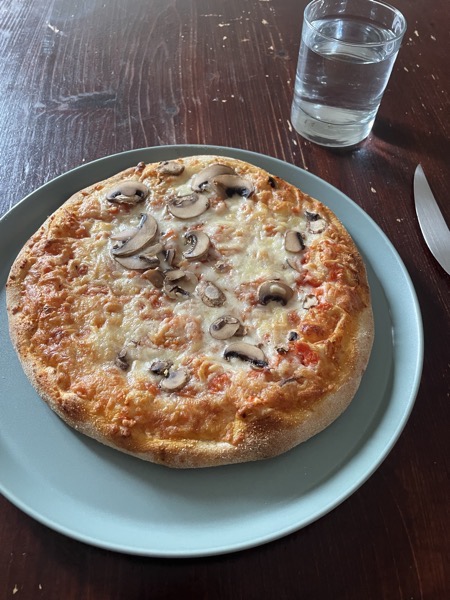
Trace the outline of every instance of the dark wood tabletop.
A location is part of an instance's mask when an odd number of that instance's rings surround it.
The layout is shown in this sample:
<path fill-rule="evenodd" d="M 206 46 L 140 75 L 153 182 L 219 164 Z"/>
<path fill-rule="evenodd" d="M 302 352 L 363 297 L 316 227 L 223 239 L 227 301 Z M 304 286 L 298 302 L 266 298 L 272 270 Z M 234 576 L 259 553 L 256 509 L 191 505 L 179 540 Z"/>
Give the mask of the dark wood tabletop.
<path fill-rule="evenodd" d="M 422 380 L 412 414 L 400 438 L 380 467 L 354 494 L 323 517 L 290 535 L 246 550 L 216 556 L 175 559 L 129 555 L 95 547 L 62 535 L 22 512 L 15 504 L 0 495 L 0 599 L 47 599 L 267 599 L 443 600 L 450 597 L 449 538 L 449 277 L 436 262 L 424 242 L 415 213 L 412 188 L 414 169 L 421 162 L 445 217 L 450 224 L 449 184 L 450 180 L 449 17 L 448 0 L 395 0 L 394 4 L 405 14 L 409 26 L 371 134 L 363 144 L 350 151 L 333 151 L 303 140 L 293 129 L 289 118 L 305 0 L 0 0 L 0 212 L 1 216 L 28 194 L 59 175 L 103 156 L 144 147 L 178 144 L 210 144 L 244 149 L 274 157 L 310 171 L 348 195 L 380 226 L 398 252 L 413 281 L 422 312 L 425 346 Z"/>

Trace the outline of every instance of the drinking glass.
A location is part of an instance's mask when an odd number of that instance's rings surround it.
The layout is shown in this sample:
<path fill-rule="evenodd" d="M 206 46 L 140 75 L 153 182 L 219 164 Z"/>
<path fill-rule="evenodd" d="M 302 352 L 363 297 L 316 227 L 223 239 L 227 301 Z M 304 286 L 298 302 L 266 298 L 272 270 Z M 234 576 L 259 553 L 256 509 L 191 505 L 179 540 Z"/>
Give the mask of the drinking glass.
<path fill-rule="evenodd" d="M 291 115 L 291 122 L 298 133 L 310 141 L 329 147 L 347 147 L 357 144 L 367 137 L 371 130 L 406 29 L 405 17 L 395 8 L 379 0 L 312 0 L 305 9 Z"/>

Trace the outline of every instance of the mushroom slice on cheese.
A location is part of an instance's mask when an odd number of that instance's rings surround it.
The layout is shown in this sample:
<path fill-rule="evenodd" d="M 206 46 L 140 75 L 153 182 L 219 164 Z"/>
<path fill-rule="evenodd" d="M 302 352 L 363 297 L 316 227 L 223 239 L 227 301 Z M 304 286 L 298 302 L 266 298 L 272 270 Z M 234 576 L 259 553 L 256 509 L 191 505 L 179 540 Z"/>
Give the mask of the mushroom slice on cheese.
<path fill-rule="evenodd" d="M 228 360 L 234 357 L 244 361 L 250 362 L 254 366 L 260 368 L 268 366 L 267 358 L 262 350 L 258 347 L 245 342 L 240 341 L 231 343 L 225 348 L 224 357 Z"/>
<path fill-rule="evenodd" d="M 116 366 L 120 368 L 121 370 L 126 371 L 128 370 L 130 366 L 127 354 L 127 350 L 126 349 L 122 349 L 117 355 L 114 362 Z"/>
<path fill-rule="evenodd" d="M 210 202 L 207 196 L 193 192 L 194 193 L 183 196 L 178 196 L 170 198 L 167 203 L 167 207 L 170 213 L 174 216 L 181 219 L 187 219 L 194 218 L 204 213 L 209 208 Z"/>
<path fill-rule="evenodd" d="M 157 170 L 160 174 L 167 175 L 175 175 L 173 176 L 179 175 L 183 172 L 185 168 L 183 164 L 174 160 L 172 161 L 166 161 L 162 162 L 158 165 Z"/>
<path fill-rule="evenodd" d="M 131 270 L 136 270 L 145 271 L 149 269 L 153 269 L 159 266 L 159 260 L 157 256 L 147 255 L 142 254 L 128 257 L 121 257 L 113 256 L 114 260 L 119 264 L 125 268 Z"/>
<path fill-rule="evenodd" d="M 145 271 L 142 276 L 150 282 L 155 288 L 160 289 L 164 286 L 164 275 L 160 268 L 153 268 Z"/>
<path fill-rule="evenodd" d="M 127 228 L 119 230 L 119 231 L 111 235 L 110 238 L 111 240 L 116 241 L 124 242 L 128 240 L 136 234 L 138 230 L 138 227 L 127 227 Z"/>
<path fill-rule="evenodd" d="M 211 307 L 215 307 L 222 306 L 227 298 L 220 288 L 211 282 L 206 280 L 202 280 L 197 287 L 197 292 L 201 299 L 204 304 Z"/>
<path fill-rule="evenodd" d="M 228 174 L 234 174 L 233 168 L 227 166 L 219 163 L 216 163 L 205 168 L 200 171 L 192 177 L 191 183 L 191 187 L 193 191 L 198 192 L 202 191 L 210 186 L 214 178 L 219 175 Z"/>
<path fill-rule="evenodd" d="M 318 300 L 316 296 L 312 294 L 309 294 L 305 296 L 305 297 L 302 304 L 303 308 L 308 309 L 317 305 L 318 304 Z"/>
<path fill-rule="evenodd" d="M 189 244 L 190 248 L 183 253 L 183 257 L 189 260 L 200 260 L 206 257 L 209 251 L 210 245 L 210 240 L 209 236 L 205 233 L 201 231 L 197 231 L 188 231 L 184 236 L 187 244 Z"/>
<path fill-rule="evenodd" d="M 120 245 L 113 247 L 112 252 L 114 256 L 125 257 L 134 255 L 154 241 L 158 231 L 158 225 L 155 219 L 150 215 L 146 213 L 142 213 L 141 218 L 136 231 L 131 237 L 126 240 Z"/>
<path fill-rule="evenodd" d="M 308 228 L 311 233 L 316 234 L 322 233 L 327 227 L 327 222 L 317 213 L 313 213 L 309 211 L 305 211 L 305 215 L 308 222 Z"/>
<path fill-rule="evenodd" d="M 236 194 L 246 198 L 250 197 L 254 191 L 254 187 L 251 181 L 246 178 L 233 174 L 225 174 L 221 175 L 217 175 L 213 180 L 213 183 L 220 185 L 225 189 L 227 195 L 231 197 Z"/>
<path fill-rule="evenodd" d="M 157 375 L 161 375 L 166 377 L 169 375 L 169 371 L 173 364 L 173 362 L 169 360 L 159 360 L 157 359 L 152 362 L 149 369 L 151 372 Z"/>
<path fill-rule="evenodd" d="M 172 391 L 176 391 L 184 387 L 189 380 L 189 373 L 186 368 L 180 367 L 182 368 L 172 370 L 170 369 L 166 378 L 162 379 L 159 385 L 161 389 L 169 392 Z"/>
<path fill-rule="evenodd" d="M 197 285 L 198 279 L 195 274 L 189 271 L 185 271 L 180 269 L 176 269 L 171 271 L 166 272 L 163 287 L 167 296 L 173 299 L 185 299 L 191 296 Z"/>
<path fill-rule="evenodd" d="M 303 250 L 305 246 L 302 235 L 299 231 L 291 230 L 286 232 L 285 237 L 284 243 L 286 251 L 292 253 L 297 253 Z"/>
<path fill-rule="evenodd" d="M 106 199 L 110 202 L 120 204 L 134 205 L 143 201 L 149 195 L 149 190 L 146 185 L 140 182 L 131 180 L 125 180 L 108 189 L 106 193 Z"/>
<path fill-rule="evenodd" d="M 239 335 L 243 335 L 244 329 L 238 318 L 228 315 L 224 315 L 215 320 L 209 327 L 209 332 L 212 337 L 216 339 L 223 340 L 228 339 L 234 336 Z"/>
<path fill-rule="evenodd" d="M 265 282 L 258 287 L 258 299 L 260 304 L 265 305 L 272 301 L 279 302 L 284 306 L 291 299 L 295 292 L 284 282 L 278 279 L 273 279 Z"/>

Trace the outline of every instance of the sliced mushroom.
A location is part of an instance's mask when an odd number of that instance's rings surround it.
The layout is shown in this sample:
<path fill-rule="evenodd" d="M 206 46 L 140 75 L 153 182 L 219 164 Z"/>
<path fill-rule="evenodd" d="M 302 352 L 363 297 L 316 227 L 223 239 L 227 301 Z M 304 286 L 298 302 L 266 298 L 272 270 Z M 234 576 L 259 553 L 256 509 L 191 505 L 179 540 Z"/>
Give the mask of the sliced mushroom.
<path fill-rule="evenodd" d="M 145 257 L 145 258 L 157 256 L 159 253 L 163 252 L 164 246 L 159 242 L 156 243 L 143 249 L 143 251 L 139 253 L 139 255 Z"/>
<path fill-rule="evenodd" d="M 168 271 L 174 269 L 174 262 L 176 254 L 175 248 L 164 248 L 159 256 L 160 260 L 160 264 L 163 271 Z"/>
<path fill-rule="evenodd" d="M 291 258 L 292 257 L 286 259 L 286 261 L 287 265 L 294 270 L 300 273 L 302 272 L 302 267 L 301 263 L 298 263 L 300 262 Z"/>
<path fill-rule="evenodd" d="M 114 260 L 118 263 L 125 268 L 132 270 L 143 270 L 153 269 L 159 266 L 159 260 L 157 256 L 148 256 L 143 254 L 141 255 L 136 255 L 128 257 L 121 257 L 113 256 Z"/>
<path fill-rule="evenodd" d="M 189 271 L 184 271 L 180 269 L 166 272 L 164 283 L 164 291 L 169 298 L 176 299 L 184 299 L 190 296 L 195 289 L 198 282 L 198 279 L 195 274 Z"/>
<path fill-rule="evenodd" d="M 175 197 L 168 201 L 167 206 L 170 213 L 174 216 L 181 219 L 188 219 L 196 217 L 204 213 L 208 209 L 210 204 L 209 199 L 205 196 L 194 192 L 194 193 L 185 196 Z"/>
<path fill-rule="evenodd" d="M 125 180 L 108 189 L 106 195 L 106 199 L 110 202 L 122 204 L 133 205 L 143 201 L 149 195 L 149 190 L 145 184 L 135 181 L 129 180 Z"/>
<path fill-rule="evenodd" d="M 322 218 L 320 214 L 308 211 L 305 211 L 305 215 L 308 222 L 308 228 L 311 233 L 317 234 L 323 232 L 327 226 L 327 222 Z"/>
<path fill-rule="evenodd" d="M 136 234 L 138 230 L 138 227 L 131 227 L 121 230 L 120 230 L 116 233 L 110 236 L 110 239 L 114 241 L 119 241 L 124 242 L 128 240 Z"/>
<path fill-rule="evenodd" d="M 270 301 L 280 302 L 284 306 L 292 297 L 294 293 L 290 287 L 282 281 L 277 279 L 267 281 L 260 285 L 258 292 L 258 300 L 263 305 L 267 305 Z"/>
<path fill-rule="evenodd" d="M 113 247 L 112 252 L 115 256 L 125 257 L 134 255 L 152 242 L 156 237 L 158 230 L 158 225 L 155 219 L 150 215 L 146 213 L 142 213 L 141 216 L 137 231 L 133 236 L 117 247 Z"/>
<path fill-rule="evenodd" d="M 267 367 L 268 363 L 265 354 L 260 348 L 251 344 L 244 342 L 235 342 L 230 344 L 225 348 L 224 357 L 228 360 L 234 357 L 244 361 L 248 361 L 253 365 L 259 368 Z"/>
<path fill-rule="evenodd" d="M 316 220 L 314 220 L 309 222 L 308 226 L 311 233 L 316 234 L 322 233 L 326 228 L 327 227 L 327 223 L 324 219 L 320 218 Z"/>
<path fill-rule="evenodd" d="M 117 256 L 113 248 L 112 253 L 115 258 L 131 258 L 134 256 L 139 256 L 145 259 L 151 259 L 152 262 L 154 262 L 153 259 L 163 250 L 163 246 L 160 242 L 156 242 L 156 243 L 141 249 L 140 251 L 134 252 L 129 257 L 128 255 L 122 256 Z"/>
<path fill-rule="evenodd" d="M 197 291 L 203 303 L 211 307 L 215 307 L 222 306 L 226 299 L 225 295 L 216 285 L 209 281 L 204 280 L 199 283 L 197 287 Z"/>
<path fill-rule="evenodd" d="M 179 162 L 175 161 L 165 161 L 160 163 L 156 170 L 161 174 L 168 175 L 180 175 L 184 170 L 184 165 Z"/>
<path fill-rule="evenodd" d="M 167 272 L 165 278 L 167 282 L 180 282 L 182 279 L 184 283 L 190 283 L 190 287 L 192 287 L 192 292 L 198 282 L 198 279 L 196 275 L 190 271 L 186 271 L 181 269 L 171 270 L 171 271 Z"/>
<path fill-rule="evenodd" d="M 218 318 L 210 325 L 209 332 L 212 337 L 216 339 L 223 340 L 228 339 L 236 335 L 242 335 L 244 329 L 242 325 L 238 319 L 232 316 L 228 315 L 223 316 Z"/>
<path fill-rule="evenodd" d="M 158 269 L 148 269 L 143 273 L 143 277 L 151 282 L 154 287 L 158 289 L 162 289 L 164 282 L 164 276 L 162 272 Z"/>
<path fill-rule="evenodd" d="M 172 270 L 167 273 L 166 276 L 166 281 L 169 282 L 176 282 L 184 278 L 186 274 L 186 272 L 180 269 L 175 269 L 177 270 Z"/>
<path fill-rule="evenodd" d="M 155 374 L 159 375 L 163 375 L 164 377 L 168 377 L 169 371 L 173 364 L 173 362 L 169 360 L 154 360 L 150 366 L 150 371 Z"/>
<path fill-rule="evenodd" d="M 176 391 L 184 387 L 189 380 L 189 371 L 185 368 L 180 368 L 175 370 L 170 370 L 167 377 L 160 382 L 159 387 L 166 391 Z"/>
<path fill-rule="evenodd" d="M 130 366 L 128 360 L 127 354 L 127 350 L 126 349 L 122 349 L 117 355 L 115 361 L 114 361 L 116 366 L 120 368 L 121 370 L 126 371 L 128 370 Z"/>
<path fill-rule="evenodd" d="M 276 350 L 278 354 L 282 355 L 286 354 L 289 350 L 289 348 L 285 345 L 281 345 L 276 347 Z"/>
<path fill-rule="evenodd" d="M 231 271 L 232 267 L 233 266 L 225 261 L 220 260 L 214 264 L 214 269 L 218 272 L 222 274 Z"/>
<path fill-rule="evenodd" d="M 214 177 L 212 182 L 221 186 L 224 188 L 228 196 L 230 197 L 236 194 L 246 198 L 250 197 L 254 191 L 254 187 L 252 183 L 247 179 L 238 175 L 232 174 L 224 174 Z"/>
<path fill-rule="evenodd" d="M 285 251 L 293 253 L 297 253 L 303 250 L 305 246 L 302 235 L 299 231 L 294 230 L 286 231 L 284 244 L 285 246 Z"/>
<path fill-rule="evenodd" d="M 164 257 L 166 261 L 169 266 L 172 266 L 176 255 L 176 250 L 173 248 L 167 248 L 169 249 L 164 250 Z"/>
<path fill-rule="evenodd" d="M 234 170 L 232 168 L 222 164 L 217 163 L 207 167 L 203 169 L 193 176 L 191 183 L 191 187 L 193 191 L 199 192 L 204 190 L 212 180 L 214 178 L 219 175 L 228 174 L 234 174 Z"/>
<path fill-rule="evenodd" d="M 200 260 L 206 257 L 208 253 L 210 246 L 210 240 L 209 236 L 205 233 L 201 231 L 189 231 L 184 236 L 187 244 L 191 245 L 188 251 L 183 252 L 183 257 L 189 260 Z"/>
<path fill-rule="evenodd" d="M 302 305 L 304 309 L 308 309 L 318 304 L 318 300 L 316 296 L 312 294 L 308 294 L 305 298 Z"/>

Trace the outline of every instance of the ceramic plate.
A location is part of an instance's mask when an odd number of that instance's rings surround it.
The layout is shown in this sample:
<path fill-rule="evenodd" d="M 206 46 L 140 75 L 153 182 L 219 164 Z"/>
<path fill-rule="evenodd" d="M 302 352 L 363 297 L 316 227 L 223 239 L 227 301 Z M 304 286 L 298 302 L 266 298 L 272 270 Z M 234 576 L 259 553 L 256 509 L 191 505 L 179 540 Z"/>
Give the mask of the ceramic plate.
<path fill-rule="evenodd" d="M 416 296 L 406 269 L 389 241 L 367 214 L 341 192 L 312 174 L 273 158 L 241 150 L 220 147 L 183 145 L 148 148 L 110 156 L 80 167 L 49 182 L 19 203 L 0 222 L 0 290 L 0 490 L 12 503 L 42 523 L 70 537 L 101 547 L 132 554 L 166 557 L 189 557 L 226 553 L 266 543 L 301 528 L 328 513 L 355 491 L 377 468 L 396 442 L 412 409 L 421 376 L 423 345 L 421 318 Z M 251 162 L 303 189 L 329 206 L 349 229 L 366 262 L 373 299 L 376 335 L 370 362 L 357 395 L 348 410 L 324 432 L 280 457 L 260 462 L 206 469 L 177 471 L 141 461 L 106 447 L 68 428 L 38 397 L 25 376 L 9 340 L 5 304 L 5 283 L 9 268 L 22 245 L 52 211 L 76 191 L 141 161 L 152 162 L 194 154 L 219 154 Z"/>

